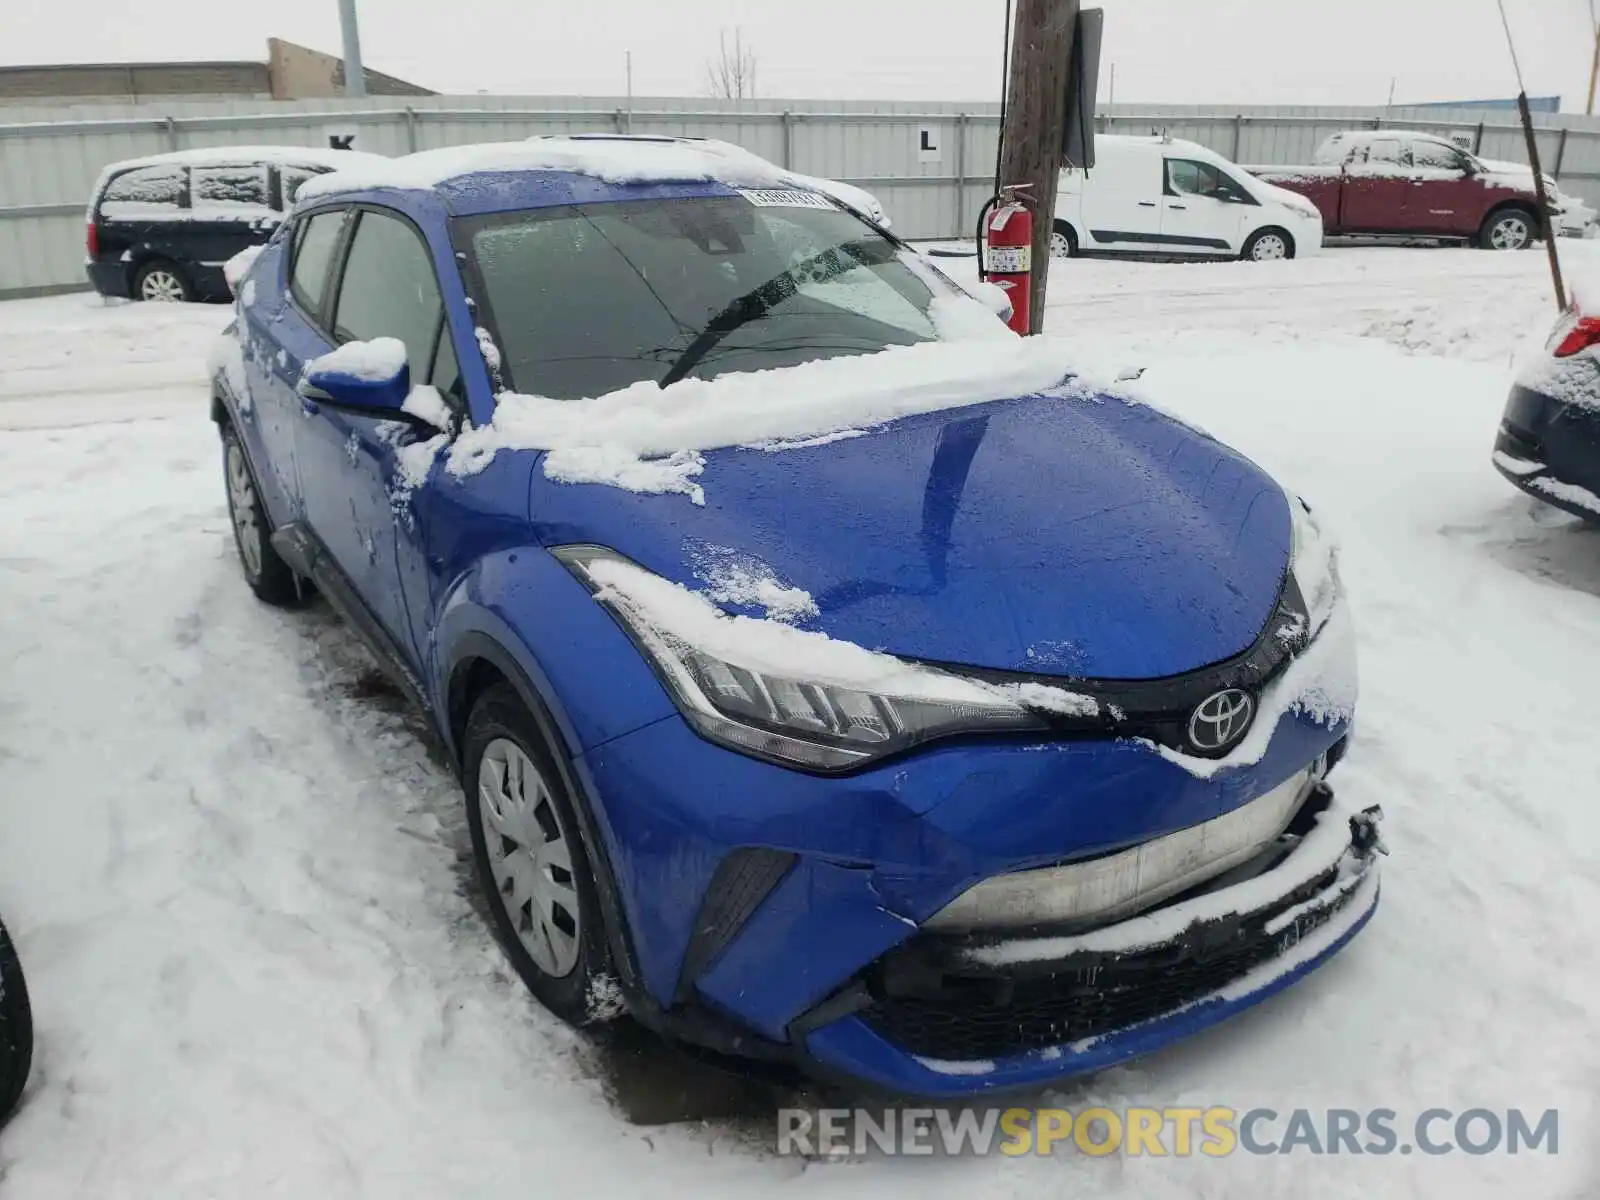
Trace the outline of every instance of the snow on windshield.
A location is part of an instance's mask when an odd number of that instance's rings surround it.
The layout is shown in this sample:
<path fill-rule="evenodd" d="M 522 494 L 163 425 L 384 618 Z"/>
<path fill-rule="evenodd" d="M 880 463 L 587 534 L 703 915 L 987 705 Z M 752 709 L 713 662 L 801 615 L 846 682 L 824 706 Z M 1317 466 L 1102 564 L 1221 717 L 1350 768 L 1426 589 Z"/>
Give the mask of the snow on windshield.
<path fill-rule="evenodd" d="M 492 424 L 464 432 L 453 445 L 448 466 L 458 476 L 479 471 L 501 450 L 545 450 L 545 475 L 566 482 L 605 482 L 634 491 L 683 493 L 702 503 L 700 451 L 737 446 L 768 446 L 879 425 L 907 416 L 1047 392 L 1076 395 L 1089 389 L 1084 382 L 1068 385 L 1075 356 L 1069 344 L 1056 338 L 1007 338 L 1003 340 L 938 341 L 891 347 L 875 354 L 817 360 L 790 367 L 721 375 L 713 379 L 687 378 L 664 389 L 648 379 L 602 396 L 574 401 L 508 392 L 500 394 Z"/>

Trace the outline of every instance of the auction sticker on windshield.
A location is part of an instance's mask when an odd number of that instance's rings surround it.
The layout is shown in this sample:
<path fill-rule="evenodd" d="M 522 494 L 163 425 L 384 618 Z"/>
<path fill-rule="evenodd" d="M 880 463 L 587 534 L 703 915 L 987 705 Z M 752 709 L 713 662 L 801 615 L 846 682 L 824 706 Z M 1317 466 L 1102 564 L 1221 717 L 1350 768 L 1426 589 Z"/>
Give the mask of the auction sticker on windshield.
<path fill-rule="evenodd" d="M 836 207 L 826 196 L 817 193 L 800 190 L 778 189 L 736 189 L 754 205 L 762 207 L 790 207 L 832 210 Z"/>

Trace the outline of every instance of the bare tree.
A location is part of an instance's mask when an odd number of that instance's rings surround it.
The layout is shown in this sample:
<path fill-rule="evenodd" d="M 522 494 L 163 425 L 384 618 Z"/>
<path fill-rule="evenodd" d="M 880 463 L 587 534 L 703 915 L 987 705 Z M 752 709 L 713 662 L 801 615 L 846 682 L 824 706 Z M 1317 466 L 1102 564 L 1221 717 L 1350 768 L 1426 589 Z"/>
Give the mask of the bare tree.
<path fill-rule="evenodd" d="M 719 35 L 719 55 L 706 63 L 709 92 L 713 97 L 736 100 L 754 99 L 757 61 L 754 51 L 746 48 L 742 41 L 742 28 L 736 28 L 730 45 L 725 29 Z"/>

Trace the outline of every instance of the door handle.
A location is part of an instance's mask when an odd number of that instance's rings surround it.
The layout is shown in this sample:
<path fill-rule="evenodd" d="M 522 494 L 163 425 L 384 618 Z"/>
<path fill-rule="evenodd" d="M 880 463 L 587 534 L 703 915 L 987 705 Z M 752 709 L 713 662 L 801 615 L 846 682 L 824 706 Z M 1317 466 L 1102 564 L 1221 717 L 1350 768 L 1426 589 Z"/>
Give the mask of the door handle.
<path fill-rule="evenodd" d="M 1138 202 L 1138 206 L 1143 207 L 1157 207 L 1156 202 Z"/>
<path fill-rule="evenodd" d="M 1168 205 L 1169 211 L 1188 211 L 1185 205 Z"/>

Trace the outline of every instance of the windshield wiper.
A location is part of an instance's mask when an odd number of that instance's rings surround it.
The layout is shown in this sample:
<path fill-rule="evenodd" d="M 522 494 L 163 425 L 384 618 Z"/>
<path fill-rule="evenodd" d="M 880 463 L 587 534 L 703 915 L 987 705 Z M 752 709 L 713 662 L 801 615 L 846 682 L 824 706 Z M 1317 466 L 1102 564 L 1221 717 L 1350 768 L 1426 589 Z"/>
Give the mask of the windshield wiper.
<path fill-rule="evenodd" d="M 768 314 L 780 304 L 798 294 L 800 284 L 797 271 L 812 282 L 823 282 L 865 264 L 867 260 L 853 252 L 864 248 L 858 243 L 828 249 L 794 266 L 733 301 L 716 315 L 671 365 L 657 385 L 663 389 L 683 379 L 724 339 L 739 328 Z"/>

